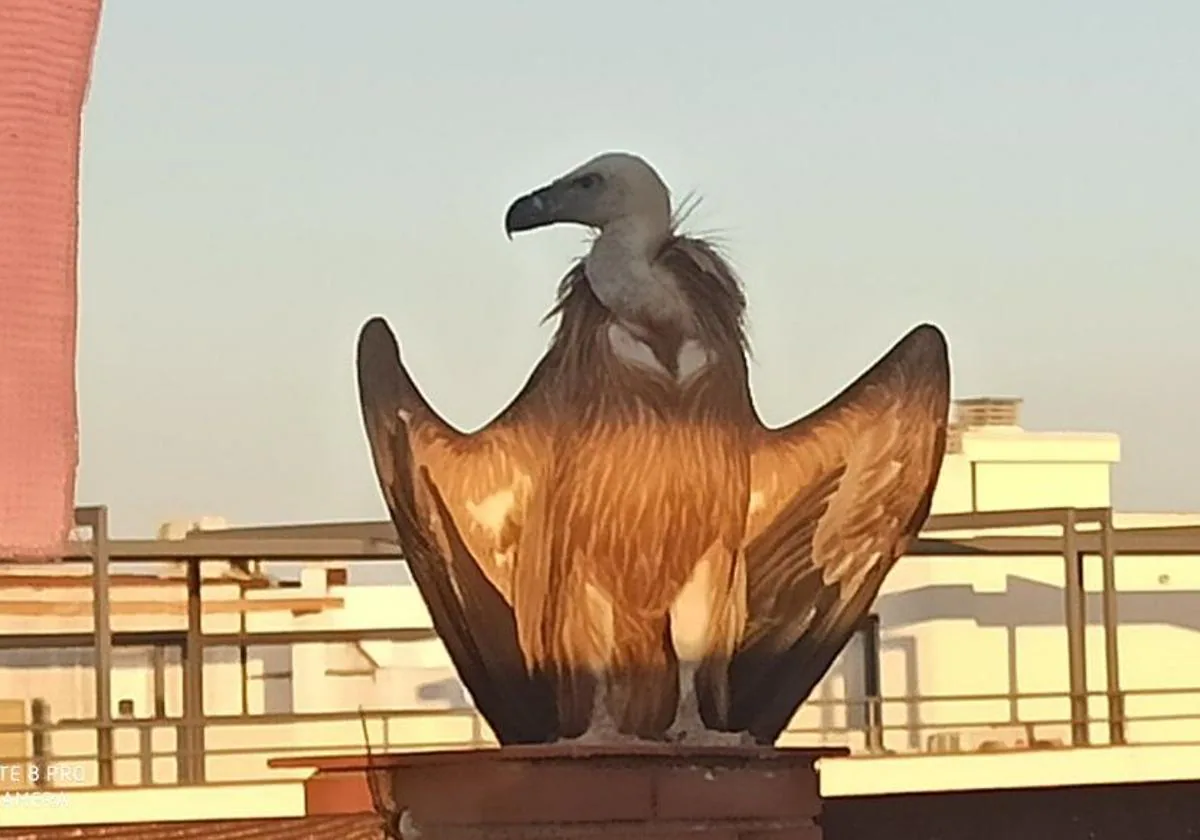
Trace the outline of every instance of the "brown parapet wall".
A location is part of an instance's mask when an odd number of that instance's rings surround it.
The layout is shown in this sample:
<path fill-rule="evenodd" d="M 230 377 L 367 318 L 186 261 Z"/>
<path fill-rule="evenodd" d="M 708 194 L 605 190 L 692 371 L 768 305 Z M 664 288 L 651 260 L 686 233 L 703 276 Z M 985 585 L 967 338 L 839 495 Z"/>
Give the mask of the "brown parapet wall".
<path fill-rule="evenodd" d="M 822 807 L 814 763 L 823 756 L 845 754 L 839 750 L 771 749 L 704 749 L 649 745 L 635 748 L 573 748 L 538 746 L 378 755 L 369 762 L 365 756 L 273 760 L 275 767 L 313 767 L 317 772 L 305 783 L 308 814 L 356 813 L 373 809 L 367 774 L 369 766 L 390 792 L 396 814 L 407 810 L 413 823 L 430 839 L 548 837 L 564 840 L 590 837 L 731 840 L 820 840 Z"/>
<path fill-rule="evenodd" d="M 823 821 L 825 840 L 1187 840 L 1200 837 L 1200 782 L 1189 781 L 930 793 L 834 798 L 825 799 Z"/>

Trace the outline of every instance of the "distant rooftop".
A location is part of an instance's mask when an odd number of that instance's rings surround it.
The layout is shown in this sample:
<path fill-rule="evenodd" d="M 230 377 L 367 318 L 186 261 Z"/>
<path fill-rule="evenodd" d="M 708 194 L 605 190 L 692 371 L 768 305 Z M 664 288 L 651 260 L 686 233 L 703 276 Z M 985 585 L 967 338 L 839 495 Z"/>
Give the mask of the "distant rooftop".
<path fill-rule="evenodd" d="M 1014 397 L 981 396 L 956 400 L 954 404 L 954 415 L 952 424 L 960 428 L 969 429 L 992 426 L 1020 427 L 1020 410 L 1023 400 Z"/>

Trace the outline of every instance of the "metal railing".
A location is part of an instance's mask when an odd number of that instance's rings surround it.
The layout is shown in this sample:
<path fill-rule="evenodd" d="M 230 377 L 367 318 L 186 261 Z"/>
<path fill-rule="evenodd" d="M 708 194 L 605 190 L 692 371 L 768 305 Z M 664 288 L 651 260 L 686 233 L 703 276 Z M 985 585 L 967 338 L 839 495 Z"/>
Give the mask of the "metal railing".
<path fill-rule="evenodd" d="M 103 722 L 99 718 L 0 726 L 0 733 L 23 732 L 45 746 L 28 760 L 41 769 L 30 785 L 53 787 L 151 786 L 189 783 L 187 768 L 202 761 L 212 781 L 243 782 L 299 778 L 295 771 L 271 769 L 270 758 L 364 753 L 363 725 L 367 725 L 371 748 L 378 751 L 479 748 L 496 744 L 486 724 L 474 710 L 387 710 L 205 716 L 204 727 L 210 736 L 227 729 L 230 743 L 198 745 L 187 737 L 179 718 L 147 718 Z M 797 718 L 830 712 L 844 722 L 807 726 L 798 720 L 784 732 L 780 743 L 811 746 L 849 745 L 857 755 L 907 754 L 1070 747 L 1069 739 L 1055 738 L 1056 733 L 1073 731 L 1076 721 L 1072 715 L 973 716 L 967 709 L 974 704 L 1057 702 L 1066 710 L 1071 704 L 1070 692 L 1007 693 L 966 695 L 864 697 L 853 700 L 809 700 Z M 1134 738 L 1133 743 L 1200 744 L 1200 686 L 1126 691 L 1126 698 L 1195 698 L 1195 713 L 1142 713 L 1127 715 L 1126 724 L 1135 732 L 1146 724 L 1172 723 L 1172 737 Z M 58 753 L 54 744 L 70 733 L 92 733 L 96 749 Z M 941 733 L 975 734 L 980 743 L 953 748 L 931 746 Z M 137 747 L 123 751 L 114 745 L 108 753 L 99 735 L 106 726 L 116 743 L 122 734 L 136 734 Z M 459 737 L 420 735 L 418 731 L 438 722 L 458 722 Z M 97 771 L 105 760 L 127 765 L 119 776 L 100 777 Z M 338 736 L 315 743 L 303 736 L 315 726 Z M 154 734 L 163 731 L 176 733 L 175 746 L 156 747 Z M 1003 732 L 1017 728 L 1027 733 L 1021 745 L 1003 741 Z M 930 713 L 934 707 L 956 707 L 952 721 Z M 1087 725 L 1107 727 L 1107 717 L 1088 718 Z M 1090 692 L 1086 699 L 1106 699 L 1105 692 Z M 258 727 L 258 744 L 244 733 Z M 846 722 L 857 715 L 867 723 L 855 725 Z M 881 711 L 876 717 L 868 713 L 871 707 Z M 334 733 L 329 726 L 341 724 Z"/>
<path fill-rule="evenodd" d="M 94 631 L 89 634 L 28 633 L 0 637 L 2 648 L 94 647 L 96 654 L 96 717 L 90 720 L 47 722 L 23 728 L 48 748 L 53 759 L 55 733 L 92 729 L 95 734 L 94 754 L 71 754 L 71 760 L 95 760 L 95 785 L 105 787 L 115 784 L 115 763 L 131 759 L 150 767 L 149 783 L 155 783 L 154 762 L 165 759 L 175 764 L 174 782 L 200 783 L 210 776 L 208 764 L 218 757 L 292 752 L 362 752 L 362 737 L 350 736 L 335 744 L 291 745 L 208 746 L 210 736 L 224 729 L 251 726 L 298 727 L 318 721 L 360 721 L 358 712 L 335 712 L 319 715 L 205 715 L 203 651 L 208 647 L 414 638 L 409 630 L 353 630 L 205 633 L 202 627 L 203 601 L 200 562 L 216 559 L 359 561 L 402 559 L 389 522 L 320 524 L 206 534 L 181 540 L 109 540 L 106 507 L 78 509 L 76 523 L 91 530 L 91 539 L 73 542 L 62 560 L 92 564 Z M 926 731 L 1017 725 L 1070 727 L 1069 744 L 1079 746 L 1091 743 L 1093 726 L 1107 728 L 1107 743 L 1125 744 L 1130 723 L 1194 719 L 1189 715 L 1128 717 L 1126 697 L 1200 693 L 1200 689 L 1122 690 L 1119 675 L 1114 557 L 1118 555 L 1200 554 L 1200 527 L 1114 529 L 1111 509 L 1062 509 L 936 515 L 929 518 L 924 534 L 1055 526 L 1059 536 L 1003 535 L 949 539 L 921 538 L 908 554 L 951 558 L 1026 555 L 1063 557 L 1066 571 L 1065 605 L 1070 690 L 1064 694 L 1024 694 L 861 698 L 852 702 L 811 699 L 805 709 L 840 708 L 843 716 L 860 715 L 864 726 L 796 727 L 784 734 L 788 739 L 810 737 L 824 741 L 861 736 L 868 752 L 887 750 L 890 732 Z M 144 562 L 148 560 L 179 560 L 187 565 L 187 630 L 115 632 L 111 624 L 109 568 L 112 562 Z M 127 720 L 112 718 L 112 648 L 128 644 L 177 647 L 183 654 L 183 716 Z M 1099 554 L 1103 564 L 1103 613 L 1105 637 L 1106 690 L 1098 694 L 1086 690 L 1085 601 L 1082 568 L 1084 554 Z M 1065 701 L 1070 713 L 1060 718 L 989 720 L 976 723 L 924 721 L 913 709 L 942 703 L 1054 701 Z M 436 717 L 461 720 L 486 733 L 474 711 L 416 712 L 367 712 L 368 719 L 399 720 Z M 490 737 L 470 736 L 424 742 L 410 738 L 402 745 L 408 749 L 487 742 Z M 116 736 L 127 731 L 148 732 L 148 743 L 131 752 L 117 749 Z M 165 729 L 172 732 L 177 742 L 167 750 L 154 747 L 154 732 Z M 878 688 L 878 645 L 872 662 L 867 662 L 866 686 Z M 1104 698 L 1108 713 L 1100 719 L 1089 715 L 1089 699 Z M 895 724 L 888 711 L 898 703 L 908 718 Z M 1200 731 L 1200 706 L 1194 718 Z"/>

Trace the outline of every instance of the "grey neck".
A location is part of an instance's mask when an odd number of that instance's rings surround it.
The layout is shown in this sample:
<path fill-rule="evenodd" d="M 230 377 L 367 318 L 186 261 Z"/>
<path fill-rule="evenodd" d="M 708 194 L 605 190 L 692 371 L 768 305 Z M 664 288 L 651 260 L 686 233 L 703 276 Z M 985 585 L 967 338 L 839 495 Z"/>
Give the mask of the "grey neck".
<path fill-rule="evenodd" d="M 596 298 L 618 319 L 631 324 L 674 324 L 686 334 L 691 332 L 693 318 L 690 307 L 679 287 L 679 280 L 655 264 L 655 258 L 669 234 L 668 222 L 632 217 L 606 225 L 585 260 L 585 275 Z"/>

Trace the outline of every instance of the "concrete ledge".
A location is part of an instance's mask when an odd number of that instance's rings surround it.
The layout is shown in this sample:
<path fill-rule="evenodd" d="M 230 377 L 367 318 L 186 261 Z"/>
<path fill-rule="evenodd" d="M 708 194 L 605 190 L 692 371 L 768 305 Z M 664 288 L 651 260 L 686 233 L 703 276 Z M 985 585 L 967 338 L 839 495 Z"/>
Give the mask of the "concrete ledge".
<path fill-rule="evenodd" d="M 1075 788 L 1159 786 L 1163 783 L 1195 783 L 1195 797 L 1200 797 L 1200 745 L 1152 745 L 961 754 L 870 757 L 822 757 L 817 760 L 821 797 L 853 804 L 854 798 L 901 798 L 906 794 L 985 794 L 994 798 L 1007 790 L 1026 797 L 1030 791 Z M 276 819 L 306 815 L 306 786 L 315 788 L 308 793 L 337 801 L 317 810 L 361 813 L 370 809 L 362 757 L 339 760 L 301 760 L 313 769 L 322 768 L 307 784 L 301 781 L 110 789 L 63 789 L 37 803 L 15 799 L 0 802 L 0 828 L 158 823 L 211 820 Z M 390 758 L 379 757 L 386 766 Z"/>
<path fill-rule="evenodd" d="M 1200 782 L 1159 782 L 975 791 L 921 793 L 836 798 L 825 801 L 823 824 L 827 840 L 1026 840 L 1181 840 L 1200 836 Z"/>
<path fill-rule="evenodd" d="M 821 797 L 829 798 L 915 793 L 1024 789 L 1032 788 L 1187 781 L 1200 780 L 1200 744 L 1049 749 L 988 753 L 821 758 L 818 763 Z"/>
<path fill-rule="evenodd" d="M 210 784 L 198 786 L 160 786 L 141 788 L 91 789 L 65 789 L 49 792 L 36 799 L 11 798 L 5 801 L 0 794 L 0 827 L 24 827 L 148 823 L 186 821 L 288 818 L 305 816 L 304 782 L 289 781 L 245 784 Z"/>
<path fill-rule="evenodd" d="M 373 815 L 286 818 L 123 823 L 112 825 L 0 828 L 0 840 L 381 840 L 378 817 Z"/>

